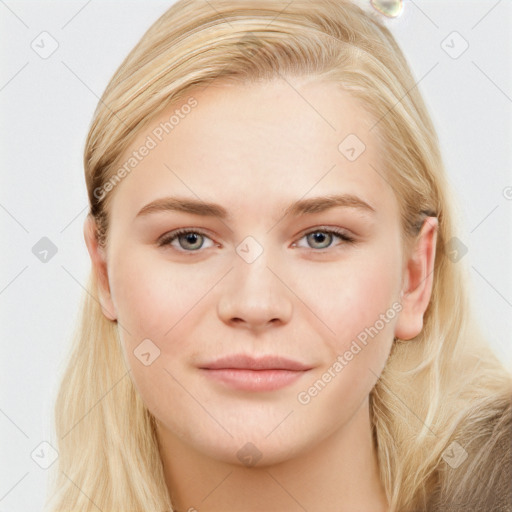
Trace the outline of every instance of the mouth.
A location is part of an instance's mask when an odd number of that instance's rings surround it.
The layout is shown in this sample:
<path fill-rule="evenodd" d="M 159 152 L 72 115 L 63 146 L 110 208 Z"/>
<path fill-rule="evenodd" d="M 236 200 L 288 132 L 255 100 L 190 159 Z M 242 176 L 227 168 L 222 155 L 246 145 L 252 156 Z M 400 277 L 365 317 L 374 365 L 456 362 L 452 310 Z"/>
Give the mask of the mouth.
<path fill-rule="evenodd" d="M 239 354 L 218 359 L 212 362 L 200 365 L 199 369 L 205 376 L 231 388 L 244 391 L 271 391 L 280 389 L 291 384 L 306 374 L 313 367 L 290 359 L 274 356 L 267 356 L 259 358 Z"/>

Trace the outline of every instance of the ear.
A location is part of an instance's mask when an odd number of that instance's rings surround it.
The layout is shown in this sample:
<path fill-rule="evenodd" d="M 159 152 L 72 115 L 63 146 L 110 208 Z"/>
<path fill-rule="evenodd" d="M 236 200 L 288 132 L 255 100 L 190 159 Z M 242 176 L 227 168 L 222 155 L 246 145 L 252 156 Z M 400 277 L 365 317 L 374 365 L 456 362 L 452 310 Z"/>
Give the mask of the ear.
<path fill-rule="evenodd" d="M 98 286 L 98 298 L 102 308 L 103 313 L 108 319 L 113 321 L 117 319 L 117 314 L 112 300 L 108 278 L 106 255 L 104 247 L 99 246 L 96 235 L 97 233 L 97 226 L 93 216 L 89 214 L 86 219 L 84 225 L 84 237 L 91 260 L 93 271 L 96 275 Z"/>
<path fill-rule="evenodd" d="M 404 340 L 412 339 L 420 333 L 423 327 L 423 317 L 430 301 L 433 283 L 433 274 L 437 239 L 438 221 L 436 217 L 427 217 L 418 236 L 411 249 L 404 267 L 403 283 L 401 293 L 402 310 L 395 326 L 395 337 Z"/>

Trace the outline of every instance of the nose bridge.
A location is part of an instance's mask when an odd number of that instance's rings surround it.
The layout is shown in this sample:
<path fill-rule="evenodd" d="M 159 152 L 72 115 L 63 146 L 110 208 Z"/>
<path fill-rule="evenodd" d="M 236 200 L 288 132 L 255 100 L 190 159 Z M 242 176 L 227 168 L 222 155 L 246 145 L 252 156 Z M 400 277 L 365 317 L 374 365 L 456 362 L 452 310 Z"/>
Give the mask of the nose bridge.
<path fill-rule="evenodd" d="M 274 252 L 265 247 L 252 237 L 246 237 L 236 248 L 236 252 L 233 269 L 229 276 L 229 286 L 225 287 L 218 304 L 218 313 L 220 318 L 227 323 L 242 325 L 249 327 L 261 327 L 271 323 L 287 323 L 292 315 L 292 301 L 289 292 L 280 280 L 275 275 L 277 265 Z"/>

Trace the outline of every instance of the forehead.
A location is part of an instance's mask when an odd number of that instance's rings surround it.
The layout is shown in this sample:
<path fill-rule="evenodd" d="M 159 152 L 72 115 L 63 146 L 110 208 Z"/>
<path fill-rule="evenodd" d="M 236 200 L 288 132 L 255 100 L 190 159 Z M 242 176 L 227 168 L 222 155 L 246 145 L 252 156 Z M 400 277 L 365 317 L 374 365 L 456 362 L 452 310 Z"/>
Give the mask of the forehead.
<path fill-rule="evenodd" d="M 374 199 L 392 201 L 381 164 L 377 137 L 370 131 L 372 120 L 355 98 L 332 82 L 322 82 L 288 77 L 269 81 L 245 83 L 218 81 L 202 88 L 196 88 L 152 119 L 138 135 L 120 160 L 125 163 L 143 146 L 151 147 L 113 192 L 112 204 L 139 210 L 147 203 L 165 195 L 183 195 L 232 205 L 235 209 L 254 207 L 260 211 L 274 200 L 288 203 L 308 194 L 317 195 L 335 192 L 363 194 L 370 203 Z"/>

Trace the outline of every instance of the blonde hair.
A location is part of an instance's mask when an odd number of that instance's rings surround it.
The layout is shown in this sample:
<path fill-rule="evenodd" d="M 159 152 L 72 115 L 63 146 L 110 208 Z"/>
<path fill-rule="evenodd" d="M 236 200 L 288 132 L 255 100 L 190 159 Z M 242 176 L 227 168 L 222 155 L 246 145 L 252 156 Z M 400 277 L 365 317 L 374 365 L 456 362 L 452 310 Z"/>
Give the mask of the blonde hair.
<path fill-rule="evenodd" d="M 179 0 L 154 23 L 116 71 L 98 104 L 86 143 L 84 162 L 91 214 L 97 222 L 99 243 L 108 244 L 108 196 L 96 194 L 116 173 L 122 155 L 137 134 L 169 104 L 184 101 L 195 88 L 219 79 L 250 81 L 273 79 L 281 76 L 316 77 L 334 82 L 354 96 L 376 121 L 375 134 L 383 144 L 384 170 L 400 204 L 404 239 L 413 240 L 426 215 L 436 215 L 439 225 L 432 297 L 424 318 L 424 329 L 414 340 L 395 342 L 387 364 L 369 399 L 381 477 L 392 511 L 422 510 L 434 488 L 450 489 L 450 479 L 462 478 L 456 471 L 447 471 L 441 455 L 454 440 L 466 448 L 481 434 L 479 425 L 486 425 L 505 408 L 511 391 L 511 378 L 489 349 L 473 322 L 465 282 L 468 277 L 464 262 L 453 263 L 446 253 L 446 246 L 456 234 L 452 198 L 446 181 L 435 130 L 404 56 L 387 28 L 378 19 L 346 0 L 212 0 Z M 82 316 L 56 402 L 55 419 L 59 456 L 53 484 L 52 511 L 156 512 L 173 510 L 164 478 L 154 420 L 135 389 L 122 357 L 117 330 L 123 328 L 105 317 L 98 302 L 96 277 L 93 271 L 83 301 Z"/>

